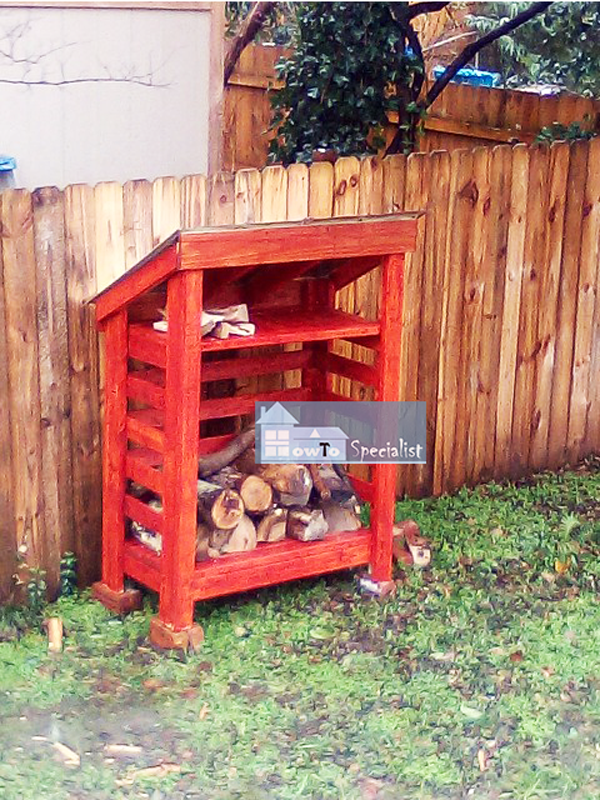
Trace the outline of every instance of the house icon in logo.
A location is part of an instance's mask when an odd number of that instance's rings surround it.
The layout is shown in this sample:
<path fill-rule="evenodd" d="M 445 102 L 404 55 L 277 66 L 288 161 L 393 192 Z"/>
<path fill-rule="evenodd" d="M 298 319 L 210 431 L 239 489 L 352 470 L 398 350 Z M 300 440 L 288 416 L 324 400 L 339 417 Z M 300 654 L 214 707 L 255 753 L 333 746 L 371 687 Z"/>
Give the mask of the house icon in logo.
<path fill-rule="evenodd" d="M 283 407 L 280 402 L 276 402 L 268 409 L 262 409 L 256 423 L 260 431 L 260 462 L 265 463 L 309 463 L 342 462 L 346 461 L 346 444 L 348 437 L 339 427 L 315 426 L 300 426 L 298 420 Z"/>

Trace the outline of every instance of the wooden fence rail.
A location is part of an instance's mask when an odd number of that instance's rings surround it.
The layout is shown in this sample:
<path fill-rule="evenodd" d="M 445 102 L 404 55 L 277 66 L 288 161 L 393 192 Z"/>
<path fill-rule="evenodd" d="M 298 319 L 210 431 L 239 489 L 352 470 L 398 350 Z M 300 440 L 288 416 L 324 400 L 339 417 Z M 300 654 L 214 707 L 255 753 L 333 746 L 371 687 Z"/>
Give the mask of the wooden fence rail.
<path fill-rule="evenodd" d="M 84 583 L 96 577 L 99 568 L 101 364 L 92 308 L 84 302 L 177 227 L 425 210 L 417 251 L 407 264 L 400 396 L 427 401 L 428 434 L 427 465 L 400 468 L 398 490 L 413 495 L 450 491 L 465 483 L 515 476 L 543 468 L 552 469 L 600 449 L 600 172 L 599 140 L 531 148 L 525 145 L 391 157 L 385 160 L 342 158 L 336 162 L 221 173 L 209 178 L 199 176 L 83 186 L 8 191 L 1 195 L 0 370 L 0 597 L 9 597 L 18 561 L 46 569 L 51 587 L 56 585 L 60 555 L 67 550 L 76 551 Z M 341 306 L 369 314 L 377 304 L 378 277 L 367 276 L 339 295 Z"/>

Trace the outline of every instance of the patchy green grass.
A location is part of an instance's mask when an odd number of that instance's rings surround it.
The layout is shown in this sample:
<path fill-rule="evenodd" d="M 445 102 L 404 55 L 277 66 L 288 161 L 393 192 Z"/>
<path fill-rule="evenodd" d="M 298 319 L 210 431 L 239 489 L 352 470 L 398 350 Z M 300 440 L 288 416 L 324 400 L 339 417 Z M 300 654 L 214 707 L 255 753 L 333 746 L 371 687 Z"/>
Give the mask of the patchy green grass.
<path fill-rule="evenodd" d="M 198 605 L 198 617 L 206 629 L 206 643 L 200 654 L 159 653 L 145 640 L 153 601 L 149 596 L 144 611 L 120 620 L 85 598 L 65 598 L 46 611 L 64 618 L 67 648 L 61 656 L 49 656 L 42 631 L 29 629 L 24 612 L 0 611 L 0 691 L 2 695 L 0 739 L 0 796 L 3 800 L 206 799 L 431 800 L 440 798 L 490 800 L 596 800 L 600 795 L 600 609 L 597 590 L 600 579 L 600 473 L 593 467 L 513 485 L 490 485 L 441 499 L 399 502 L 398 518 L 415 517 L 436 548 L 430 570 L 401 573 L 397 597 L 383 602 L 359 596 L 349 573 Z M 62 743 L 81 759 L 70 767 Z"/>

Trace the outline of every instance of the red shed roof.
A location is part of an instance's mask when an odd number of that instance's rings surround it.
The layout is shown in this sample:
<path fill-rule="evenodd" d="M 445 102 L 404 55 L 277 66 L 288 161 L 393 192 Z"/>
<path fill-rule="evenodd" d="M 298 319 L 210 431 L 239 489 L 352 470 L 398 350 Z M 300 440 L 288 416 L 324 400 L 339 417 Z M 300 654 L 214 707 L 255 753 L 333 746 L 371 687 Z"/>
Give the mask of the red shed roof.
<path fill-rule="evenodd" d="M 177 270 L 246 267 L 311 261 L 320 274 L 327 274 L 326 264 L 339 263 L 340 259 L 353 259 L 414 251 L 416 243 L 417 221 L 422 212 L 405 214 L 278 223 L 212 227 L 177 231 L 95 297 L 97 321 L 101 321 L 162 282 Z"/>

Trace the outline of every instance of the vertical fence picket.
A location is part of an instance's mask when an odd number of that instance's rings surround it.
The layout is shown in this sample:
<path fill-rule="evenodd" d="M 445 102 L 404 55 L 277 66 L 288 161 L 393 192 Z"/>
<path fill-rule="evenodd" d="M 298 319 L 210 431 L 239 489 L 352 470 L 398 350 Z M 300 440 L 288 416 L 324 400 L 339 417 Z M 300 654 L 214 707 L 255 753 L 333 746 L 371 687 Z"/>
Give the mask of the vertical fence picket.
<path fill-rule="evenodd" d="M 64 196 L 55 186 L 36 190 L 32 193 L 35 259 L 37 270 L 37 319 L 39 351 L 41 434 L 41 468 L 46 547 L 46 567 L 48 586 L 53 593 L 58 586 L 60 557 L 65 552 L 74 550 L 74 528 L 72 490 L 71 394 L 69 384 L 69 371 L 64 222 Z"/>
<path fill-rule="evenodd" d="M 334 164 L 333 217 L 340 217 L 354 216 L 358 214 L 359 204 L 359 185 L 361 161 L 354 157 L 344 157 L 338 159 Z M 336 307 L 349 313 L 353 313 L 355 305 L 355 284 L 352 283 L 336 294 Z M 351 397 L 352 385 L 350 379 L 333 376 L 333 387 L 335 392 L 340 392 L 343 396 Z M 352 346 L 344 342 L 334 343 L 333 351 L 343 356 L 352 357 Z"/>
<path fill-rule="evenodd" d="M 498 394 L 498 378 L 502 316 L 506 271 L 506 257 L 510 204 L 512 151 L 509 146 L 500 146 L 491 151 L 489 199 L 487 210 L 483 207 L 484 217 L 487 221 L 486 236 L 488 240 L 484 259 L 481 266 L 485 277 L 479 350 L 480 365 L 479 370 L 477 403 L 472 422 L 474 426 L 474 438 L 472 444 L 474 449 L 473 480 L 488 479 L 493 475 L 496 431 L 496 414 Z"/>
<path fill-rule="evenodd" d="M 406 159 L 405 155 L 393 155 L 384 159 L 382 164 L 383 176 L 383 190 L 384 196 L 382 213 L 399 213 L 405 210 L 404 202 Z"/>
<path fill-rule="evenodd" d="M 235 205 L 234 210 L 235 220 L 235 224 L 244 224 L 255 223 L 260 219 L 261 211 L 261 175 L 260 171 L 251 169 L 241 170 L 235 173 L 235 184 L 234 188 L 235 198 Z"/>
<path fill-rule="evenodd" d="M 172 177 L 161 177 L 153 181 L 152 188 L 152 218 L 153 244 L 156 245 L 163 241 L 181 227 L 181 183 L 179 179 Z"/>
<path fill-rule="evenodd" d="M 436 415 L 438 384 L 438 366 L 440 357 L 441 299 L 443 286 L 450 180 L 450 157 L 448 153 L 439 151 L 430 154 L 430 188 L 428 194 L 428 205 L 427 218 L 419 224 L 426 225 L 425 240 L 426 254 L 422 285 L 423 300 L 421 308 L 417 399 L 426 403 L 427 431 L 426 465 L 415 467 L 416 493 L 421 494 L 432 491 L 436 429 Z"/>
<path fill-rule="evenodd" d="M 559 291 L 565 215 L 565 200 L 569 167 L 570 149 L 568 143 L 558 142 L 551 145 L 549 163 L 547 212 L 544 229 L 543 244 L 543 265 L 540 271 L 538 306 L 538 324 L 537 337 L 539 348 L 536 358 L 536 381 L 534 389 L 534 429 L 531 434 L 529 458 L 529 467 L 537 470 L 547 466 L 548 443 L 553 375 L 555 367 L 557 324 L 557 307 Z"/>
<path fill-rule="evenodd" d="M 464 306 L 464 292 L 466 263 L 469 256 L 473 201 L 472 187 L 473 155 L 468 151 L 457 151 L 451 155 L 454 175 L 450 190 L 448 222 L 451 234 L 448 238 L 446 271 L 444 277 L 444 288 L 439 387 L 438 395 L 441 399 L 438 409 L 438 417 L 436 431 L 436 447 L 435 480 L 440 492 L 455 489 L 465 472 L 466 442 L 466 417 L 464 405 L 465 389 L 464 385 L 466 368 L 462 326 Z"/>
<path fill-rule="evenodd" d="M 181 182 L 181 227 L 189 229 L 205 226 L 207 223 L 207 196 L 208 182 L 204 175 L 198 174 L 184 177 Z"/>
<path fill-rule="evenodd" d="M 16 566 L 17 542 L 14 497 L 14 482 L 11 438 L 12 422 L 11 395 L 9 381 L 9 348 L 6 312 L 6 300 L 2 245 L 0 238 L 0 406 L 2 410 L 2 424 L 0 424 L 0 603 L 8 600 L 11 596 L 13 588 L 13 576 Z M 2 208 L 0 202 L 0 220 L 2 213 Z"/>
<path fill-rule="evenodd" d="M 47 547 L 43 500 L 40 421 L 41 417 L 38 333 L 36 298 L 36 269 L 33 230 L 32 197 L 26 190 L 13 190 L 2 193 L 0 205 L 6 328 L 7 332 L 12 462 L 17 548 L 29 567 L 44 567 L 47 563 Z"/>
<path fill-rule="evenodd" d="M 591 359 L 594 342 L 594 306 L 598 301 L 595 292 L 600 256 L 600 171 L 598 167 L 600 156 L 600 139 L 596 138 L 590 142 L 589 148 L 587 176 L 583 194 L 582 224 L 579 278 L 576 296 L 576 315 L 574 323 L 575 335 L 570 403 L 569 408 L 567 440 L 567 457 L 570 463 L 574 463 L 589 451 L 585 441 L 587 419 L 593 394 L 599 392 L 600 375 L 591 373 Z"/>
<path fill-rule="evenodd" d="M 287 169 L 288 177 L 287 206 L 287 219 L 291 221 L 300 221 L 308 217 L 309 186 L 309 174 L 308 167 L 304 164 L 291 164 Z"/>
<path fill-rule="evenodd" d="M 234 224 L 234 174 L 225 172 L 220 172 L 210 177 L 210 183 L 208 191 L 208 208 L 207 210 L 208 224 L 214 226 Z"/>
<path fill-rule="evenodd" d="M 497 419 L 495 453 L 495 476 L 502 477 L 508 473 L 511 461 L 512 427 L 519 330 L 525 237 L 527 218 L 527 201 L 529 174 L 529 152 L 527 146 L 521 145 L 512 149 L 512 167 L 509 222 L 506 257 L 506 268 L 500 342 L 500 358 L 498 380 Z"/>
<path fill-rule="evenodd" d="M 401 346 L 400 397 L 406 401 L 418 401 L 418 385 L 421 333 L 420 329 L 423 275 L 427 256 L 425 246 L 426 229 L 429 221 L 426 217 L 420 221 L 415 253 L 407 254 L 405 268 L 403 315 L 403 324 L 401 334 Z M 431 159 L 428 154 L 418 153 L 408 157 L 406 167 L 404 204 L 407 211 L 423 211 L 428 203 Z M 411 494 L 415 492 L 417 467 L 408 465 L 401 468 L 404 492 Z"/>
<path fill-rule="evenodd" d="M 94 190 L 95 212 L 96 225 L 95 230 L 96 237 L 95 244 L 96 274 L 98 291 L 104 288 L 125 272 L 125 247 L 123 205 L 123 191 L 121 185 L 115 182 L 98 183 Z"/>
<path fill-rule="evenodd" d="M 153 248 L 152 227 L 152 184 L 145 180 L 134 180 L 123 184 L 123 213 L 125 256 L 125 268 L 128 269 L 145 256 Z"/>
<path fill-rule="evenodd" d="M 520 315 L 512 431 L 512 462 L 511 473 L 516 476 L 525 473 L 529 460 L 531 436 L 539 420 L 534 408 L 533 397 L 536 375 L 536 360 L 540 349 L 538 337 L 539 285 L 542 268 L 544 227 L 547 214 L 549 149 L 540 146 L 532 149 L 530 154 L 529 183 L 527 206 L 527 221 L 525 239 Z"/>
<path fill-rule="evenodd" d="M 99 576 L 101 544 L 101 455 L 98 335 L 96 329 L 93 308 L 87 302 L 97 290 L 95 262 L 95 201 L 93 188 L 83 185 L 75 185 L 65 189 L 65 219 L 67 296 L 70 366 L 73 491 L 75 545 L 80 583 L 86 585 Z"/>
<path fill-rule="evenodd" d="M 548 464 L 549 468 L 557 468 L 565 462 L 568 428 L 569 404 L 571 392 L 575 327 L 583 210 L 583 188 L 586 182 L 589 142 L 579 141 L 572 145 L 567 186 L 564 234 L 561 269 L 561 286 L 559 294 L 556 353 L 550 417 Z"/>
<path fill-rule="evenodd" d="M 311 165 L 309 169 L 309 217 L 313 219 L 318 219 L 331 217 L 333 213 L 334 171 L 333 165 L 327 162 L 319 162 Z"/>

